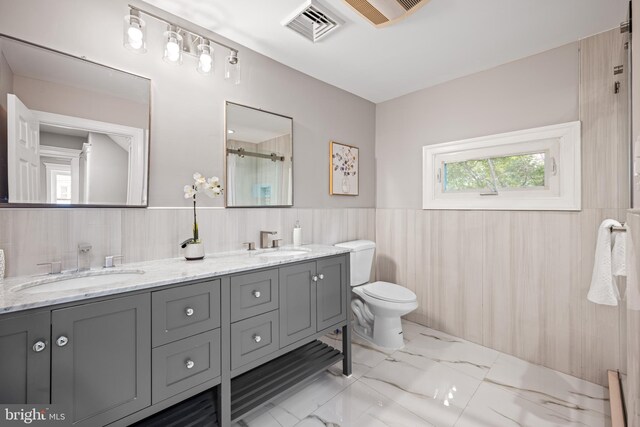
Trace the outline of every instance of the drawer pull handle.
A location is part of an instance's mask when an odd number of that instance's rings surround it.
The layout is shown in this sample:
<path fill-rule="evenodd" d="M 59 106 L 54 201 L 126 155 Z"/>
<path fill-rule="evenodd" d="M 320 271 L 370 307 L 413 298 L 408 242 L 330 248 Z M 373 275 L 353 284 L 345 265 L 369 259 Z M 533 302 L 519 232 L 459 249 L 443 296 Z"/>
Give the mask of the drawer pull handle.
<path fill-rule="evenodd" d="M 192 369 L 195 365 L 195 363 L 191 360 L 187 360 L 186 364 L 186 368 L 188 369 Z"/>
<path fill-rule="evenodd" d="M 261 340 L 261 336 L 256 334 L 256 335 L 253 336 L 253 340 L 257 343 L 259 343 Z"/>
<path fill-rule="evenodd" d="M 261 294 L 261 292 L 257 290 L 254 290 L 252 293 L 255 298 L 260 298 Z"/>
<path fill-rule="evenodd" d="M 323 274 L 319 274 L 319 276 L 318 276 L 320 280 L 323 280 L 324 279 L 324 275 Z"/>
<path fill-rule="evenodd" d="M 59 347 L 64 347 L 68 342 L 68 338 L 65 336 L 59 336 L 61 337 L 57 338 L 56 343 Z"/>
<path fill-rule="evenodd" d="M 42 341 L 44 340 L 40 340 L 35 343 L 34 344 L 32 348 L 34 352 L 38 353 L 43 351 L 46 347 L 46 342 Z"/>
<path fill-rule="evenodd" d="M 185 310 L 186 315 L 190 317 L 191 316 L 194 314 L 194 309 L 189 307 Z"/>
<path fill-rule="evenodd" d="M 316 275 L 312 276 L 312 280 L 313 282 L 317 282 L 318 281 L 318 277 L 319 276 Z"/>

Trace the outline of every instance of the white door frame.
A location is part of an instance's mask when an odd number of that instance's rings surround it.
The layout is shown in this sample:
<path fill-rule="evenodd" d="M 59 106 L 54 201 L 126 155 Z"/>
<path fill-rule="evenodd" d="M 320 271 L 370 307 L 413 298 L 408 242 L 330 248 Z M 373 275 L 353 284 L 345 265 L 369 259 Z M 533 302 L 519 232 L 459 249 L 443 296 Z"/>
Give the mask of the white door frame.
<path fill-rule="evenodd" d="M 80 129 L 92 132 L 117 135 L 129 138 L 131 142 L 128 150 L 129 158 L 129 179 L 127 193 L 127 205 L 137 205 L 146 204 L 146 200 L 147 196 L 146 191 L 146 172 L 147 168 L 146 163 L 146 150 L 147 146 L 146 137 L 146 131 L 143 129 L 105 122 L 98 121 L 76 117 L 34 110 L 33 112 L 41 124 L 45 124 L 76 129 Z"/>
<path fill-rule="evenodd" d="M 82 150 L 72 149 L 52 146 L 40 145 L 40 153 L 41 157 L 49 157 L 63 160 L 67 160 L 70 162 L 72 183 L 72 197 L 71 204 L 80 204 L 80 195 L 79 193 L 80 185 L 79 161 Z M 50 178 L 47 174 L 47 180 Z M 46 188 L 50 188 L 49 184 Z"/>
<path fill-rule="evenodd" d="M 56 204 L 56 197 L 57 193 L 56 182 L 54 178 L 56 174 L 69 174 L 72 178 L 72 186 L 73 186 L 73 182 L 72 169 L 70 164 L 62 164 L 46 162 L 43 162 L 45 166 L 46 181 L 47 195 L 47 203 Z M 73 191 L 72 187 L 72 191 L 71 199 L 70 203 L 78 203 L 73 199 L 77 199 L 77 195 Z"/>

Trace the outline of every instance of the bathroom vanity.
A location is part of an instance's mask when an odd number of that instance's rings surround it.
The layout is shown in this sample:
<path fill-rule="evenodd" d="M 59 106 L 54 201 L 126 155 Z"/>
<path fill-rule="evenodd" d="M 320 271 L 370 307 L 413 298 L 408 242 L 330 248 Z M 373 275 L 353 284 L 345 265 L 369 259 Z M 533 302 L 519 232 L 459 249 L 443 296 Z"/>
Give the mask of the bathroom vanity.
<path fill-rule="evenodd" d="M 215 393 L 215 407 L 219 424 L 225 426 L 295 387 L 300 386 L 342 359 L 344 375 L 351 374 L 349 319 L 349 250 L 334 247 L 310 245 L 299 251 L 257 251 L 217 255 L 192 263 L 176 259 L 128 265 L 124 268 L 71 278 L 77 285 L 70 290 L 63 280 L 49 276 L 45 279 L 15 278 L 0 282 L 0 403 L 50 404 L 52 410 L 65 413 L 69 424 L 81 426 L 130 425 L 209 390 Z M 344 332 L 343 348 L 338 351 L 317 339 L 339 328 Z M 82 285 L 108 273 L 114 278 L 110 284 Z M 63 290 L 52 290 L 58 283 Z"/>

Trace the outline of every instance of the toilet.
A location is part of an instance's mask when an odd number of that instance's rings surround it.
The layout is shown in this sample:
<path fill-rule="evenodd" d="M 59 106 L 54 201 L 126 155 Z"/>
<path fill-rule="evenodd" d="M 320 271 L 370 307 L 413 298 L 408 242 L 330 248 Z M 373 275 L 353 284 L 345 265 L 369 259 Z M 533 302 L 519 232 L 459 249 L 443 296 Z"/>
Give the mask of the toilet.
<path fill-rule="evenodd" d="M 351 309 L 356 318 L 353 324 L 353 330 L 356 335 L 380 347 L 391 349 L 398 349 L 404 346 L 401 317 L 416 309 L 418 305 L 416 296 L 411 290 L 393 283 L 378 281 L 369 284 L 370 275 L 375 251 L 375 242 L 366 240 L 355 240 L 336 244 L 335 246 L 350 249 L 350 281 L 352 292 Z"/>

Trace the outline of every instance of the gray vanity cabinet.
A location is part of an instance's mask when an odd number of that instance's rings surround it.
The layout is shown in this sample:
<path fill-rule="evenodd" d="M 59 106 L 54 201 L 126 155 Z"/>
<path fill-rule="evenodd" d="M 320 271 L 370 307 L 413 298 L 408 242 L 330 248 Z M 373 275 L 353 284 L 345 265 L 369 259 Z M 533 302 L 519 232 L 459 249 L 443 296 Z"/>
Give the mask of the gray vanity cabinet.
<path fill-rule="evenodd" d="M 317 273 L 318 281 L 316 282 L 317 306 L 317 330 L 320 331 L 332 326 L 347 319 L 347 305 L 346 296 L 349 294 L 346 292 L 347 282 L 346 262 L 344 257 L 336 257 L 332 258 L 322 259 L 317 261 Z"/>
<path fill-rule="evenodd" d="M 346 320 L 347 316 L 347 267 L 344 255 L 281 268 L 279 281 L 280 287 L 280 348 L 284 347 Z"/>
<path fill-rule="evenodd" d="M 66 308 L 52 311 L 51 390 L 52 403 L 59 405 L 67 412 L 67 418 L 75 425 L 92 426 L 105 425 L 151 405 L 151 363 L 150 294 L 141 294 Z"/>
<path fill-rule="evenodd" d="M 316 307 L 316 261 L 280 268 L 279 286 L 280 304 L 279 308 L 280 324 L 280 344 L 281 348 L 314 334 L 317 330 Z"/>
<path fill-rule="evenodd" d="M 50 395 L 49 387 L 50 383 L 50 345 L 49 341 L 50 329 L 50 316 L 49 311 L 30 315 L 13 317 L 0 320 L 0 385 L 11 385 L 0 387 L 0 403 L 5 404 L 45 404 L 49 403 Z"/>

